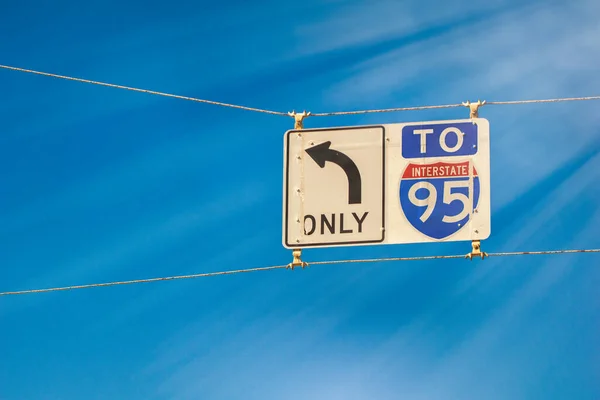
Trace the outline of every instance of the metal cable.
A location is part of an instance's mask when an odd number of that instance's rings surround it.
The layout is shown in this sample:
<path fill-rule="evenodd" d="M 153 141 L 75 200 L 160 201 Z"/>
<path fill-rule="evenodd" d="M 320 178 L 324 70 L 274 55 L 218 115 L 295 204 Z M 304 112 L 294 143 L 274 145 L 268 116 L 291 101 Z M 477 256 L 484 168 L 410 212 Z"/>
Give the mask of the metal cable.
<path fill-rule="evenodd" d="M 589 96 L 585 97 L 560 98 L 552 99 L 532 100 L 510 101 L 494 101 L 486 102 L 486 104 L 495 105 L 506 105 L 519 104 L 542 103 L 549 103 L 571 101 L 581 101 L 596 100 L 600 100 L 600 96 Z"/>
<path fill-rule="evenodd" d="M 234 270 L 164 277 L 111 282 L 60 287 L 41 289 L 35 289 L 16 291 L 0 292 L 0 296 L 16 295 L 38 293 L 61 291 L 90 288 L 154 282 L 163 281 L 189 279 L 214 276 L 282 269 L 287 269 L 288 265 L 273 266 L 236 270 Z M 417 261 L 443 259 L 465 259 L 466 255 L 442 255 L 440 256 L 395 257 L 390 258 L 358 259 L 337 260 L 312 262 L 308 265 L 329 265 L 359 263 L 392 262 L 409 261 Z M 581 253 L 600 253 L 600 249 L 585 249 L 581 250 L 555 250 L 547 251 L 490 253 L 486 253 L 488 257 L 494 257 L 528 255 L 551 255 Z"/>
<path fill-rule="evenodd" d="M 563 254 L 586 253 L 600 253 L 600 249 L 585 249 L 581 250 L 562 250 L 540 251 L 536 251 L 528 252 L 524 251 L 520 252 L 489 253 L 488 256 L 505 256 L 528 255 L 550 255 Z"/>
<path fill-rule="evenodd" d="M 427 106 L 404 107 L 381 109 L 364 110 L 335 112 L 317 113 L 311 113 L 311 116 L 328 116 L 351 115 L 373 113 L 384 113 L 389 112 L 410 111 L 432 109 L 440 109 L 465 107 L 465 104 L 460 103 L 456 104 L 439 105 Z M 588 96 L 586 97 L 560 98 L 552 99 L 530 100 L 506 101 L 486 101 L 484 105 L 511 105 L 520 104 L 543 103 L 550 103 L 572 101 L 579 101 L 600 100 L 600 96 Z"/>
<path fill-rule="evenodd" d="M 35 289 L 18 291 L 4 292 L 0 292 L 0 296 L 14 295 L 35 293 L 39 293 L 70 290 L 112 286 L 133 284 L 154 282 L 161 281 L 178 280 L 189 279 L 222 275 L 226 275 L 251 272 L 263 271 L 286 268 L 286 266 L 271 266 L 269 267 L 263 267 L 246 269 L 204 273 L 153 278 L 111 282 L 79 285 L 41 289 Z"/>
<path fill-rule="evenodd" d="M 244 106 L 202 99 L 137 88 L 84 79 L 10 66 L 0 65 L 0 68 L 68 80 L 121 89 L 138 92 L 191 101 L 239 109 L 281 116 L 294 116 L 289 113 Z M 465 106 L 465 104 L 458 103 L 456 104 L 404 107 L 380 109 L 373 109 L 350 111 L 311 113 L 309 115 L 318 117 L 380 113 L 434 109 L 456 108 Z M 487 101 L 484 105 L 509 105 L 539 103 L 550 103 L 572 101 L 579 101 L 600 100 L 600 96 L 588 96 L 586 97 L 578 97 L 532 100 L 502 101 Z"/>
<path fill-rule="evenodd" d="M 310 262 L 309 265 L 333 265 L 337 264 L 360 263 L 389 262 L 410 261 L 436 260 L 437 259 L 464 259 L 466 255 L 441 255 L 439 256 L 428 256 L 406 257 L 377 258 L 375 259 L 356 259 L 340 260 L 324 261 Z"/>
<path fill-rule="evenodd" d="M 462 104 L 449 104 L 447 105 L 419 106 L 381 109 L 360 110 L 352 111 L 329 112 L 319 113 L 312 113 L 309 115 L 318 117 L 329 116 L 352 115 L 374 113 L 385 113 L 389 112 L 410 111 L 432 109 L 438 109 L 453 108 L 462 107 Z"/>
<path fill-rule="evenodd" d="M 32 70 L 4 65 L 0 65 L 0 68 L 16 71 L 46 76 L 80 82 L 132 91 L 145 93 L 167 97 L 215 105 L 269 114 L 288 116 L 287 113 L 280 112 L 244 106 L 220 102 L 173 94 L 119 85 L 66 76 Z"/>

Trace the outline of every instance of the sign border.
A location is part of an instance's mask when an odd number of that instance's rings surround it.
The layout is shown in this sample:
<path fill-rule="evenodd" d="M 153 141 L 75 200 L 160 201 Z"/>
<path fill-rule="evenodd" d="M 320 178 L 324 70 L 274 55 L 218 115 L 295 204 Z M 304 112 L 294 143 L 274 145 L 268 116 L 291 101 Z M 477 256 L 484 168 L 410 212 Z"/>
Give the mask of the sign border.
<path fill-rule="evenodd" d="M 385 209 L 386 179 L 386 136 L 385 125 L 369 125 L 346 127 L 323 128 L 295 129 L 289 130 L 284 134 L 285 154 L 285 203 L 284 201 L 285 210 L 284 214 L 285 218 L 284 228 L 285 230 L 283 246 L 289 249 L 296 249 L 312 247 L 341 246 L 349 246 L 365 244 L 381 243 L 385 241 L 386 231 L 385 223 L 386 219 Z M 289 138 L 292 133 L 328 132 L 329 131 L 352 130 L 358 130 L 361 129 L 381 129 L 382 140 L 381 144 L 382 158 L 382 172 L 381 176 L 382 182 L 382 190 L 381 194 L 382 200 L 381 204 L 382 210 L 381 235 L 380 239 L 356 241 L 332 242 L 305 244 L 296 243 L 292 244 L 289 243 L 289 183 L 290 143 Z"/>
<path fill-rule="evenodd" d="M 471 223 L 472 219 L 470 218 L 468 222 L 453 233 L 441 239 L 438 239 L 428 235 L 418 229 L 411 223 L 406 214 L 404 207 L 403 208 L 401 204 L 400 208 L 402 212 L 402 216 L 411 229 L 423 236 L 431 240 L 427 242 L 422 242 L 400 243 L 400 245 L 409 244 L 423 244 L 440 243 L 453 242 L 475 240 L 487 240 L 485 239 L 468 239 L 462 240 L 448 241 L 447 239 L 457 235 Z M 411 164 L 416 164 L 415 162 L 409 161 L 406 165 L 402 171 L 402 175 Z M 401 178 L 398 183 L 396 192 L 399 194 L 401 184 L 403 183 Z M 459 158 L 470 159 L 466 161 L 468 162 L 473 162 L 470 160 L 474 156 L 460 156 Z M 481 198 L 481 179 L 480 182 L 480 188 L 479 201 Z M 452 162 L 455 163 L 461 163 L 465 162 L 465 160 Z M 477 178 L 480 178 L 479 171 L 477 174 Z M 473 167 L 475 168 L 474 162 Z"/>

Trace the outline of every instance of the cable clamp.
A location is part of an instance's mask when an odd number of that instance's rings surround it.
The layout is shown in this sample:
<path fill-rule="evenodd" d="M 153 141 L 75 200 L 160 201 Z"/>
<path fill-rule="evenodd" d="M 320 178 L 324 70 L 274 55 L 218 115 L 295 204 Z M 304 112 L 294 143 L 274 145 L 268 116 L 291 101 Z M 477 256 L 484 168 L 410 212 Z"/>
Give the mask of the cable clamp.
<path fill-rule="evenodd" d="M 301 254 L 302 250 L 300 249 L 294 249 L 292 253 L 293 255 L 293 261 L 286 266 L 286 269 L 290 269 L 292 270 L 296 267 L 301 267 L 303 268 L 308 267 L 308 263 L 302 261 L 301 258 Z"/>
<path fill-rule="evenodd" d="M 479 100 L 475 103 L 471 103 L 470 101 L 463 102 L 462 105 L 470 109 L 470 118 L 478 118 L 478 114 L 479 108 L 480 107 L 486 104 L 486 103 L 485 99 L 483 102 Z"/>
<path fill-rule="evenodd" d="M 304 111 L 301 113 L 297 113 L 294 111 L 290 112 L 288 112 L 288 115 L 295 119 L 295 124 L 294 129 L 303 129 L 303 124 L 304 118 L 309 116 L 312 114 L 309 112 Z"/>
<path fill-rule="evenodd" d="M 472 241 L 472 252 L 468 254 L 464 257 L 469 259 L 472 261 L 473 257 L 481 256 L 482 261 L 485 257 L 489 257 L 487 253 L 482 251 L 481 250 L 481 245 L 479 240 L 476 240 Z"/>

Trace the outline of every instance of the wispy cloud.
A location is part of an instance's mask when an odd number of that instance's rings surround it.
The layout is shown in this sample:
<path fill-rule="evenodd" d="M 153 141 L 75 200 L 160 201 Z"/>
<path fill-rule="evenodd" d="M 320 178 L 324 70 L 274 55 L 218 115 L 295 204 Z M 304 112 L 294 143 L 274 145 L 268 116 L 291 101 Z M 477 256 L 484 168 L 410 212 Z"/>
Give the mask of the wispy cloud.
<path fill-rule="evenodd" d="M 595 294 L 600 277 L 591 254 L 349 266 L 317 266 L 309 269 L 83 291 L 7 299 L 9 360 L 15 367 L 2 376 L 11 396 L 64 396 L 90 393 L 143 398 L 344 399 L 585 398 L 594 388 L 590 350 L 600 310 Z M 209 4 L 190 10 L 169 5 L 157 23 L 130 24 L 66 47 L 72 36 L 48 46 L 40 45 L 36 56 L 19 55 L 26 66 L 203 97 L 212 92 L 227 101 L 261 95 L 279 109 L 294 101 L 312 102 L 332 110 L 449 103 L 478 99 L 495 100 L 582 95 L 600 92 L 598 3 L 594 1 L 536 3 L 498 0 L 482 2 L 311 0 L 287 5 L 271 0 L 260 3 Z M 253 114 L 220 123 L 218 132 L 194 135 L 204 115 L 182 105 L 181 116 L 164 125 L 180 135 L 154 137 L 132 140 L 136 150 L 94 163 L 79 174 L 48 173 L 58 182 L 49 186 L 23 168 L 12 181 L 8 167 L 0 180 L 35 187 L 1 211 L 0 238 L 12 265 L 1 281 L 15 289 L 269 265 L 287 261 L 290 253 L 279 248 L 280 177 L 266 154 L 280 161 L 280 137 L 275 131 L 274 142 L 256 138 L 267 130 Z M 596 104 L 574 104 L 483 107 L 481 115 L 491 120 L 494 226 L 483 250 L 494 251 L 597 246 L 599 155 Z M 54 129 L 111 120 L 135 111 L 153 113 L 160 101 L 140 94 L 108 97 L 108 89 L 87 90 L 77 84 L 50 83 L 41 90 L 37 78 L 23 77 L 7 83 L 13 100 L 4 110 L 17 116 L 3 141 L 29 142 L 20 134 L 38 138 Z M 393 255 L 443 253 L 448 244 L 307 251 L 306 260 Z M 348 124 L 468 116 L 466 109 L 404 114 L 383 114 L 344 119 Z M 292 81 L 297 92 L 267 93 Z M 34 330 L 44 331 L 44 341 L 30 340 Z M 75 21 L 72 15 L 61 15 L 53 24 Z M 51 27 L 30 22 L 37 35 Z M 61 131 L 47 141 L 61 147 Z M 259 142 L 264 146 L 250 157 L 248 149 Z M 237 164 L 219 158 L 219 153 L 237 159 Z M 33 122 L 30 112 L 46 107 Z M 64 370 L 74 379 L 59 381 Z M 112 121 L 120 133 L 130 129 Z M 468 249 L 470 244 L 461 242 L 454 249 Z M 76 378 L 94 375 L 94 382 Z M 74 142 L 85 147 L 83 135 Z M 74 107 L 90 100 L 89 107 Z"/>
<path fill-rule="evenodd" d="M 433 298 L 421 312 L 410 315 L 395 311 L 394 331 L 372 336 L 365 324 L 350 329 L 341 327 L 363 303 L 385 295 L 387 286 L 401 290 L 404 281 L 414 282 L 420 275 L 430 283 L 436 278 L 413 269 L 410 276 L 403 272 L 385 274 L 386 284 L 371 277 L 360 285 L 351 278 L 367 275 L 356 270 L 337 280 L 327 292 L 313 298 L 304 290 L 303 295 L 310 300 L 288 312 L 273 309 L 258 319 L 245 319 L 242 313 L 229 315 L 209 334 L 201 321 L 176 335 L 162 347 L 148 376 L 157 376 L 161 370 L 171 369 L 170 376 L 160 384 L 159 395 L 179 399 L 195 398 L 199 396 L 261 398 L 331 398 L 358 399 L 367 396 L 388 399 L 403 397 L 418 399 L 467 398 L 528 398 L 547 372 L 544 362 L 557 362 L 562 353 L 555 345 L 578 335 L 578 326 L 584 323 L 584 316 L 572 314 L 579 301 L 585 301 L 586 292 L 564 301 L 562 309 L 552 312 L 544 302 L 559 302 L 557 293 L 579 287 L 584 275 L 576 270 L 586 255 L 540 257 L 537 262 L 527 258 L 493 258 L 477 263 L 449 264 L 439 268 L 460 268 L 459 279 L 446 281 L 440 294 L 423 287 Z M 547 191 L 537 186 L 522 195 L 533 200 L 528 208 L 519 197 L 500 210 L 504 216 L 502 231 L 493 238 L 494 246 L 509 250 L 546 248 L 557 245 L 556 237 L 566 230 L 575 233 L 560 243 L 560 248 L 596 246 L 593 233 L 600 222 L 600 213 L 592 206 L 600 200 L 595 185 L 600 158 L 594 149 L 585 149 L 572 158 L 571 164 L 549 174 L 547 180 L 554 185 Z M 346 301 L 343 295 L 346 290 L 359 299 L 356 303 L 349 299 L 344 312 L 326 313 L 331 301 Z M 555 329 L 553 316 L 558 319 L 560 314 L 575 322 L 572 327 Z M 222 385 L 220 378 L 235 370 L 235 385 Z M 228 330 L 229 324 L 239 326 L 242 320 L 244 329 L 234 332 Z M 401 308 L 396 295 L 392 308 Z M 385 310 L 371 309 L 385 315 Z"/>
<path fill-rule="evenodd" d="M 118 234 L 111 234 L 111 240 L 103 242 L 98 241 L 95 249 L 65 255 L 69 258 L 61 265 L 54 265 L 33 277 L 21 282 L 21 288 L 42 288 L 91 282 L 110 275 L 113 276 L 112 280 L 139 278 L 139 272 L 133 277 L 126 271 L 139 270 L 138 263 L 147 259 L 153 254 L 166 251 L 191 234 L 210 235 L 211 227 L 247 211 L 257 206 L 267 198 L 268 192 L 262 182 L 246 182 L 241 185 L 222 193 L 203 204 L 181 210 L 173 210 L 164 217 Z M 176 265 L 165 265 L 158 273 L 169 275 L 174 273 Z M 39 303 L 43 298 L 31 298 L 29 302 L 22 302 L 20 306 L 29 306 Z M 8 311 L 16 313 L 21 307 L 13 307 Z M 146 265 L 144 269 L 147 278 L 149 269 Z M 211 265 L 207 265 L 203 268 L 211 269 Z"/>
<path fill-rule="evenodd" d="M 502 91 L 513 95 L 516 99 L 570 93 L 576 90 L 588 89 L 600 83 L 593 69 L 600 55 L 596 50 L 599 42 L 597 19 L 598 4 L 590 0 L 570 4 L 544 3 L 507 7 L 500 12 L 493 13 L 484 21 L 475 21 L 465 26 L 459 26 L 438 36 L 429 38 L 425 42 L 396 49 L 391 48 L 387 53 L 352 67 L 352 76 L 329 89 L 329 100 L 341 106 L 394 101 L 410 88 L 410 98 L 434 99 L 437 103 L 456 102 L 474 95 L 494 97 Z M 352 23 L 320 26 L 320 35 L 347 38 L 345 33 L 351 31 Z M 435 80 L 435 85 L 427 84 L 435 77 L 449 76 L 447 80 Z M 356 12 L 346 18 L 361 18 L 361 14 Z M 459 16 L 461 8 L 453 6 L 454 12 Z M 338 46 L 351 46 L 340 39 Z"/>
<path fill-rule="evenodd" d="M 548 228 L 556 225 L 557 215 L 572 215 L 577 214 L 582 204 L 593 204 L 595 186 L 600 178 L 598 171 L 600 166 L 600 157 L 596 150 L 596 155 L 573 168 L 573 166 L 568 166 L 568 171 L 557 171 L 548 176 L 545 180 L 551 182 L 553 186 L 535 187 L 524 193 L 516 200 L 494 214 L 502 230 L 498 236 L 494 236 L 491 241 L 497 246 L 499 251 L 520 251 L 528 249 L 535 243 L 540 243 L 540 237 L 547 243 L 552 242 L 548 236 Z M 511 273 L 512 269 L 500 267 L 511 262 L 501 259 L 492 259 L 490 263 L 481 266 L 459 284 L 459 293 L 478 287 L 493 286 L 494 281 L 484 280 L 491 275 L 496 279 Z M 571 219 L 565 228 L 575 232 L 587 229 L 595 223 L 588 217 Z M 578 248 L 585 247 L 584 243 L 573 242 L 572 245 Z M 597 247 L 600 243 L 591 242 L 588 246 Z M 526 201 L 535 197 L 538 200 L 533 203 Z M 546 249 L 540 244 L 538 250 Z M 568 246 L 565 242 L 561 247 Z"/>
<path fill-rule="evenodd" d="M 600 61 L 600 37 L 598 13 L 600 9 L 596 2 L 584 0 L 574 3 L 503 3 L 497 11 L 491 11 L 484 21 L 475 20 L 463 25 L 458 25 L 422 41 L 397 48 L 391 48 L 379 55 L 373 56 L 366 53 L 364 62 L 347 65 L 346 77 L 324 90 L 324 100 L 333 109 L 353 109 L 455 103 L 467 100 L 512 100 L 593 95 L 600 91 L 600 78 L 594 68 Z M 541 176 L 551 171 L 593 140 L 597 131 L 589 128 L 599 121 L 596 104 L 580 102 L 576 104 L 547 105 L 495 106 L 484 107 L 480 115 L 491 120 L 492 161 L 494 187 L 509 187 L 502 191 L 494 190 L 493 206 L 498 207 L 509 202 Z M 348 51 L 366 41 L 383 41 L 385 37 L 355 38 L 347 34 L 363 15 L 358 9 L 347 8 L 343 17 L 330 24 L 323 22 L 309 28 L 329 39 L 330 51 Z M 417 118 L 463 118 L 468 116 L 466 109 L 408 115 L 410 120 Z M 380 123 L 395 117 L 371 115 L 360 118 L 359 123 Z M 453 15 L 462 15 L 462 8 L 456 7 Z M 545 110 L 553 109 L 551 115 L 541 112 Z M 440 11 L 446 21 L 451 17 Z M 437 9 L 428 14 L 437 15 Z M 475 11 L 465 5 L 469 12 Z"/>
<path fill-rule="evenodd" d="M 473 16 L 483 17 L 487 13 L 493 13 L 498 10 L 517 3 L 504 0 L 498 0 L 481 3 L 475 3 L 462 0 L 452 3 L 425 2 L 412 0 L 400 2 L 389 0 L 376 0 L 368 3 L 357 1 L 345 1 L 330 10 L 325 10 L 306 24 L 298 25 L 295 32 L 300 47 L 297 51 L 301 54 L 320 54 L 360 46 L 373 45 L 393 38 L 397 40 L 403 37 L 438 25 L 451 26 L 453 21 Z"/>

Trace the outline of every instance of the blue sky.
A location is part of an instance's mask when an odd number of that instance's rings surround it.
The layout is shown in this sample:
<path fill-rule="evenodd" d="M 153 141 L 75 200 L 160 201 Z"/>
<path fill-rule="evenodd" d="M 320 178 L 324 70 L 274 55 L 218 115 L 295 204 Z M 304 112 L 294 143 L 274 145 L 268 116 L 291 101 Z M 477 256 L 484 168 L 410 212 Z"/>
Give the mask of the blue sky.
<path fill-rule="evenodd" d="M 323 266 L 201 279 L 0 298 L 0 399 L 467 399 L 596 399 L 600 397 L 598 340 L 600 256 L 593 254 L 353 265 Z M 240 2 L 77 2 L 65 0 L 49 3 L 30 1 L 1 3 L 0 12 L 0 63 L 79 77 L 276 110 L 330 111 L 455 103 L 468 100 L 509 100 L 600 95 L 600 4 L 596 1 L 367 1 Z M 0 70 L 0 291 L 277 265 L 291 261 L 291 254 L 281 246 L 282 136 L 294 123 L 289 119 Z M 491 121 L 492 235 L 482 246 L 488 252 L 600 247 L 600 103 L 589 102 L 483 107 L 479 115 Z M 306 250 L 305 260 L 468 253 L 469 242 Z M 440 110 L 307 119 L 306 128 L 467 118 L 467 109 Z"/>

